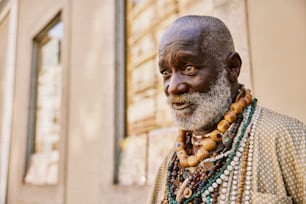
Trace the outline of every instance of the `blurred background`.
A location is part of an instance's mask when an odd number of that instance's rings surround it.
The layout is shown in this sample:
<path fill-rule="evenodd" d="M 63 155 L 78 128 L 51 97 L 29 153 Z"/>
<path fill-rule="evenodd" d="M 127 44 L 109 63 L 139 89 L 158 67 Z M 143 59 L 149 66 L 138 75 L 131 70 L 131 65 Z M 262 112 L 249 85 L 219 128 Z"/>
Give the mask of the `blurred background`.
<path fill-rule="evenodd" d="M 115 0 L 0 0 L 0 171 L 0 204 L 91 204 L 122 203 L 141 204 L 146 203 L 156 171 L 164 156 L 172 146 L 177 130 L 173 125 L 162 89 L 161 80 L 158 73 L 157 58 L 158 43 L 164 30 L 177 17 L 189 14 L 212 15 L 222 19 L 232 32 L 236 48 L 244 61 L 239 80 L 252 90 L 254 96 L 258 98 L 261 105 L 306 122 L 306 0 L 256 0 Z"/>

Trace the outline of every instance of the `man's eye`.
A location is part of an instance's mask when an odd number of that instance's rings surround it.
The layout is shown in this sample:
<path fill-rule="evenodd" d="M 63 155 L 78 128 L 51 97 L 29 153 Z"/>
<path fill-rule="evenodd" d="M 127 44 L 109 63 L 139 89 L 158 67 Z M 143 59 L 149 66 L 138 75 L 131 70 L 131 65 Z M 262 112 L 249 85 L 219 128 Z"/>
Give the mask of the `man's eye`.
<path fill-rule="evenodd" d="M 163 70 L 159 73 L 161 73 L 163 77 L 166 77 L 170 75 L 172 73 L 168 70 L 166 69 L 164 70 Z"/>
<path fill-rule="evenodd" d="M 193 66 L 189 65 L 188 64 L 185 68 L 184 66 L 184 73 L 187 74 L 195 74 L 197 70 L 197 68 Z"/>

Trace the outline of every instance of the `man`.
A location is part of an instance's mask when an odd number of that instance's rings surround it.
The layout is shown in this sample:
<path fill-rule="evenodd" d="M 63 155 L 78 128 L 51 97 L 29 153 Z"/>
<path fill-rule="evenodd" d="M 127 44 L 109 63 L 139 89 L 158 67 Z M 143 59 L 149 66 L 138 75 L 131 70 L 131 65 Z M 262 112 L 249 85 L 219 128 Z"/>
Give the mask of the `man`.
<path fill-rule="evenodd" d="M 252 203 L 256 204 L 263 203 L 306 203 L 306 126 L 299 121 L 269 110 L 257 104 L 257 100 L 252 97 L 251 92 L 238 83 L 238 78 L 241 66 L 241 60 L 239 54 L 235 52 L 233 41 L 228 28 L 217 18 L 205 16 L 186 16 L 178 19 L 168 28 L 161 39 L 159 53 L 159 69 L 164 81 L 164 91 L 176 122 L 180 129 L 174 149 L 168 156 L 160 168 L 149 203 Z"/>

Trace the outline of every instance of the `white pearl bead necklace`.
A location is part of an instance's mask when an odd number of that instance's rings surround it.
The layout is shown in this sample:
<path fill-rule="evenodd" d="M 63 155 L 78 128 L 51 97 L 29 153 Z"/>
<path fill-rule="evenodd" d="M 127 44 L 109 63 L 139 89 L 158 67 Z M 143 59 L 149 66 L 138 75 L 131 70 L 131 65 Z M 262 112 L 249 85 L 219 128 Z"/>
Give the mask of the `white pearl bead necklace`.
<path fill-rule="evenodd" d="M 252 123 L 248 126 L 248 129 L 245 134 L 241 142 L 241 144 L 235 156 L 233 161 L 234 161 L 230 168 L 230 172 L 233 169 L 231 185 L 231 191 L 229 197 L 229 201 L 226 195 L 228 191 L 228 184 L 222 186 L 220 190 L 219 203 L 236 203 L 237 199 L 238 188 L 240 171 L 240 167 L 242 159 L 241 157 L 243 154 L 246 141 L 249 133 L 250 133 L 249 140 L 250 144 L 249 145 L 249 149 L 247 161 L 246 174 L 246 178 L 245 180 L 243 193 L 244 197 L 244 202 L 242 203 L 250 203 L 251 199 L 251 195 L 252 171 L 253 159 L 254 141 L 255 129 L 257 125 L 257 123 L 261 110 L 260 106 L 257 106 L 254 115 L 252 119 Z"/>
<path fill-rule="evenodd" d="M 249 139 L 248 155 L 246 169 L 244 186 L 243 187 L 243 195 L 242 199 L 243 203 L 249 204 L 251 200 L 252 178 L 253 156 L 255 131 L 260 114 L 261 110 L 260 106 L 256 106 L 253 117 L 251 122 L 248 126 L 246 131 L 241 140 L 238 148 L 235 155 L 230 163 L 220 176 L 209 188 L 202 193 L 202 200 L 205 204 L 207 197 L 220 187 L 220 194 L 217 199 L 220 204 L 224 204 L 228 203 L 232 204 L 236 204 L 237 200 L 238 188 L 240 178 L 242 159 L 243 161 L 243 154 L 245 150 L 246 142 Z M 219 155 L 214 158 L 209 158 L 204 160 L 203 163 L 208 161 L 212 162 L 218 160 L 227 156 L 231 154 L 233 149 Z M 251 110 L 249 106 L 243 118 L 248 118 Z M 238 138 L 236 137 L 233 143 L 233 148 L 237 142 Z M 242 128 L 239 128 L 237 135 L 241 135 Z M 231 192 L 228 194 L 230 187 Z"/>
<path fill-rule="evenodd" d="M 239 168 L 241 162 L 240 161 L 242 157 L 242 153 L 243 153 L 246 141 L 246 136 L 248 132 L 248 129 L 243 136 L 241 140 L 238 148 L 233 159 L 221 175 L 209 188 L 202 193 L 202 201 L 205 203 L 208 195 L 214 192 L 215 189 L 222 185 L 222 187 L 220 190 L 221 193 L 219 197 L 221 201 L 221 204 L 224 200 L 224 204 L 227 198 L 226 194 L 228 186 L 228 182 L 231 175 L 233 171 L 238 172 L 236 176 L 238 178 Z M 232 193 L 230 201 L 231 200 L 236 200 L 237 192 L 237 188 L 236 191 Z M 250 113 L 251 108 L 249 106 L 244 116 L 244 118 L 248 118 Z M 242 128 L 239 128 L 237 135 L 241 135 Z M 237 142 L 238 138 L 236 137 L 232 147 L 234 147 Z M 233 180 L 233 181 L 237 187 L 238 184 L 238 179 Z"/>

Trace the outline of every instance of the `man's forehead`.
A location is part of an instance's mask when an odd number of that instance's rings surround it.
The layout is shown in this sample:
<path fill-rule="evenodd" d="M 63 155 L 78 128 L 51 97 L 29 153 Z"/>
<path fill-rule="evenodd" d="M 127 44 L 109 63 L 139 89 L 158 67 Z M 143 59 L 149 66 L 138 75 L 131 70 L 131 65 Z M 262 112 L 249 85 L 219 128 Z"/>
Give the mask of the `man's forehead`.
<path fill-rule="evenodd" d="M 177 27 L 168 29 L 162 38 L 161 42 L 160 43 L 160 48 L 162 48 L 165 46 L 172 45 L 170 44 L 176 43 L 182 45 L 187 45 L 196 41 L 200 40 L 201 36 L 201 31 L 199 28 L 192 26 L 194 27 L 187 26 L 189 27 Z"/>

